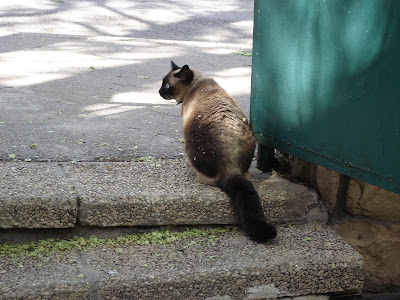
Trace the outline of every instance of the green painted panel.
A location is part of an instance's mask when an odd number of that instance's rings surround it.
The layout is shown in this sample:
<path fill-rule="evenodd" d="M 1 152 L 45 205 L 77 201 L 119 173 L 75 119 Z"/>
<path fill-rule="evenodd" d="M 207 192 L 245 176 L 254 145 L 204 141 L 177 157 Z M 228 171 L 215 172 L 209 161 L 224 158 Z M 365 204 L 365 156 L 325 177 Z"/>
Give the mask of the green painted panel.
<path fill-rule="evenodd" d="M 400 193 L 400 0 L 255 0 L 252 88 L 250 119 L 257 137 L 263 145 L 279 149 L 305 159 L 393 191 Z"/>

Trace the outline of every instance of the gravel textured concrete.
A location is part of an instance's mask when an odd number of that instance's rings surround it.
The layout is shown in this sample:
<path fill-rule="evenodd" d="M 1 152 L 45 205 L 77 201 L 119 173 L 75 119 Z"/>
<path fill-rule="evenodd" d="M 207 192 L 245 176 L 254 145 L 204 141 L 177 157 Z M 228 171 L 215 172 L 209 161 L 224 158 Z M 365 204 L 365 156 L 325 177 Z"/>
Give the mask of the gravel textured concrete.
<path fill-rule="evenodd" d="M 104 246 L 90 250 L 60 252 L 44 257 L 29 258 L 25 257 L 0 257 L 0 293 L 4 299 L 104 299 L 253 299 L 285 297 L 355 290 L 361 289 L 363 282 L 363 259 L 347 244 L 337 237 L 333 230 L 323 225 L 280 226 L 278 238 L 271 243 L 262 245 L 251 242 L 239 231 L 232 231 L 211 237 L 198 237 L 165 244 L 131 245 L 122 247 Z"/>
<path fill-rule="evenodd" d="M 75 226 L 78 205 L 77 200 L 73 186 L 66 177 L 62 169 L 56 164 L 40 163 L 42 164 L 18 163 L 0 163 L 0 228 L 62 228 Z"/>
<path fill-rule="evenodd" d="M 0 228 L 58 228 L 74 226 L 77 221 L 84 226 L 99 226 L 103 227 L 118 226 L 185 225 L 210 224 L 237 224 L 236 216 L 233 211 L 228 197 L 218 188 L 195 183 L 194 176 L 188 173 L 188 169 L 184 160 L 152 160 L 144 162 L 120 163 L 77 163 L 73 164 L 37 163 L 3 163 L 0 172 L 1 183 L 0 200 Z M 304 186 L 292 183 L 277 176 L 267 176 L 254 172 L 254 182 L 262 198 L 266 214 L 272 222 L 289 224 L 304 223 L 316 220 L 326 222 L 326 216 L 315 192 Z M 319 213 L 315 214 L 316 209 Z"/>
<path fill-rule="evenodd" d="M 81 224 L 95 226 L 133 226 L 142 225 L 231 224 L 237 222 L 236 217 L 231 207 L 228 197 L 218 188 L 195 183 L 194 176 L 190 174 L 184 160 L 154 160 L 156 161 L 133 163 L 109 163 L 105 164 L 91 163 L 65 164 L 66 171 L 76 185 L 80 200 L 79 216 Z M 260 193 L 266 213 L 270 220 L 277 223 L 306 223 L 309 211 L 318 206 L 318 199 L 317 194 L 304 186 L 292 183 L 277 176 L 265 179 L 255 173 L 254 181 Z"/>

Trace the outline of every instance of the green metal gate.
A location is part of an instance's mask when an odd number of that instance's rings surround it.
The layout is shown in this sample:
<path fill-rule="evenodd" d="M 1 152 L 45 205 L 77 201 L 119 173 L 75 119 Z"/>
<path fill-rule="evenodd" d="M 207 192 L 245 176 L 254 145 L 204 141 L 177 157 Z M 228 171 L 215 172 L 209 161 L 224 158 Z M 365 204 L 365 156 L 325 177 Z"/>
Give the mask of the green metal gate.
<path fill-rule="evenodd" d="M 400 193 L 400 0 L 255 0 L 255 6 L 252 83 L 250 119 L 262 152 L 274 148 L 392 191 Z"/>

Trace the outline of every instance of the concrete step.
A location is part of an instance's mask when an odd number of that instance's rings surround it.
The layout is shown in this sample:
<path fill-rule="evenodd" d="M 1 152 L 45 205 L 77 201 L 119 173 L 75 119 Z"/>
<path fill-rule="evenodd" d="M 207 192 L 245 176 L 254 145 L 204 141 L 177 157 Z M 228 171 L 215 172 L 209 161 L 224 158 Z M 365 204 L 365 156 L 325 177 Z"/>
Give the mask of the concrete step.
<path fill-rule="evenodd" d="M 143 235 L 102 240 L 94 238 L 88 240 L 78 239 L 67 241 L 50 241 L 22 246 L 0 245 L 0 299 L 182 299 L 270 299 L 310 295 L 314 295 L 312 299 L 328 299 L 327 293 L 360 291 L 363 284 L 363 262 L 361 256 L 335 234 L 333 230 L 322 224 L 314 223 L 294 226 L 280 225 L 278 238 L 272 242 L 264 245 L 257 244 L 251 241 L 239 230 L 226 229 L 198 230 L 182 233 L 161 232 L 157 231 Z"/>
<path fill-rule="evenodd" d="M 69 228 L 77 226 L 98 226 L 102 227 L 125 226 L 193 225 L 200 224 L 236 224 L 237 220 L 227 196 L 218 188 L 195 183 L 193 175 L 189 174 L 184 160 L 157 160 L 146 158 L 150 161 L 140 162 L 64 163 L 4 162 L 0 163 L 0 228 L 6 229 L 15 228 Z M 316 221 L 326 222 L 327 214 L 320 202 L 316 193 L 305 186 L 295 184 L 279 177 L 254 171 L 252 180 L 260 194 L 268 219 L 277 224 L 298 224 Z"/>

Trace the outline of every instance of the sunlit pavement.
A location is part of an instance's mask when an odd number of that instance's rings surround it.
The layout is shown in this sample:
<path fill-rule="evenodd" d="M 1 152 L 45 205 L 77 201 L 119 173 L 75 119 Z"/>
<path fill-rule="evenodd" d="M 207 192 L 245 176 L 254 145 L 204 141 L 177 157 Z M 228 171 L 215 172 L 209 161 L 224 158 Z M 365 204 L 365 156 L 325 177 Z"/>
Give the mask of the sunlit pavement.
<path fill-rule="evenodd" d="M 251 63 L 251 56 L 243 55 L 251 53 L 252 41 L 253 1 L 122 1 L 78 1 L 42 1 L 32 0 L 17 3 L 5 1 L 0 3 L 0 160 L 11 161 L 109 161 L 130 160 L 142 157 L 171 158 L 183 157 L 180 106 L 162 99 L 157 93 L 162 77 L 169 71 L 171 58 L 179 65 L 187 64 L 202 71 L 205 75 L 213 77 L 236 99 L 247 115 L 249 111 Z"/>

